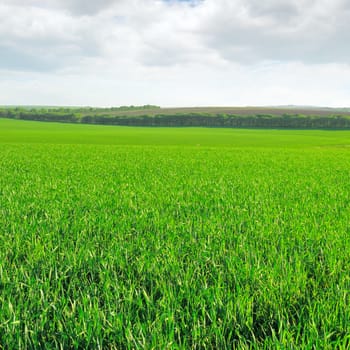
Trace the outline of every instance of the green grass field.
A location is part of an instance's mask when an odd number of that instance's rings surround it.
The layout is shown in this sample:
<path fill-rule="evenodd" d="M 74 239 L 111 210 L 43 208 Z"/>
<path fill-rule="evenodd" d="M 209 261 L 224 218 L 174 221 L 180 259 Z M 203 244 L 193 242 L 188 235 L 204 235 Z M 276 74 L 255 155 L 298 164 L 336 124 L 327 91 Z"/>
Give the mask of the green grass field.
<path fill-rule="evenodd" d="M 350 342 L 350 131 L 299 131 L 180 128 L 135 128 L 29 122 L 0 119 L 0 349 L 90 349 L 349 349 Z"/>

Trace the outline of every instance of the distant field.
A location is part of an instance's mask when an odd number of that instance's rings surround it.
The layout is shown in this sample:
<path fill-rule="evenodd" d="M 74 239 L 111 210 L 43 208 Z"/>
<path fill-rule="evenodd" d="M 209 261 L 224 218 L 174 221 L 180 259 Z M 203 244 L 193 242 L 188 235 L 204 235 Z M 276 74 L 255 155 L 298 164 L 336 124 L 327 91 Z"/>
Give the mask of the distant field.
<path fill-rule="evenodd" d="M 350 130 L 333 131 L 313 130 L 266 130 L 244 129 L 196 128 L 165 128 L 129 127 L 51 123 L 3 119 L 0 118 L 0 143 L 35 143 L 68 144 L 135 145 L 162 145 L 187 146 L 262 147 L 275 147 L 279 148 L 290 147 L 294 148 L 325 147 L 350 147 Z"/>
<path fill-rule="evenodd" d="M 276 116 L 280 116 L 284 114 L 321 115 L 319 116 L 324 116 L 332 114 L 345 115 L 350 115 L 350 109 L 315 108 L 302 108 L 280 107 L 182 107 L 180 108 L 155 108 L 147 110 L 147 114 L 152 115 L 164 114 L 165 115 L 181 114 L 202 113 L 211 115 L 222 114 L 245 115 L 268 114 Z M 114 111 L 110 114 L 119 115 L 125 115 L 136 116 L 145 114 L 145 110 L 131 110 L 127 111 Z M 97 113 L 104 114 L 107 113 L 103 109 Z"/>
<path fill-rule="evenodd" d="M 350 181 L 350 131 L 213 129 L 207 128 L 150 128 L 48 123 L 5 119 L 0 121 L 0 349 L 55 348 L 73 349 L 348 349 L 350 345 Z"/>
<path fill-rule="evenodd" d="M 304 129 L 327 129 L 350 130 L 350 109 L 319 108 L 263 107 L 210 107 L 176 108 L 161 108 L 157 106 L 147 105 L 145 106 L 127 106 L 106 108 L 84 107 L 0 107 L 0 118 L 6 118 L 18 120 L 26 120 L 86 124 L 114 125 L 127 126 L 170 127 L 204 127 L 227 128 Z"/>
<path fill-rule="evenodd" d="M 296 106 L 266 107 L 228 107 L 230 106 L 222 107 L 163 107 L 148 105 L 147 106 L 117 107 L 106 108 L 88 107 L 70 107 L 48 106 L 0 106 L 0 108 L 12 109 L 17 108 L 27 110 L 46 110 L 50 111 L 67 110 L 86 112 L 92 111 L 98 114 L 121 115 L 139 116 L 145 114 L 152 115 L 165 114 L 163 115 L 186 114 L 194 113 L 214 115 L 219 114 L 249 115 L 264 114 L 268 114 L 280 116 L 284 114 L 317 115 L 323 116 L 336 114 L 339 115 L 350 115 L 350 108 L 339 108 L 317 107 L 300 107 Z"/>

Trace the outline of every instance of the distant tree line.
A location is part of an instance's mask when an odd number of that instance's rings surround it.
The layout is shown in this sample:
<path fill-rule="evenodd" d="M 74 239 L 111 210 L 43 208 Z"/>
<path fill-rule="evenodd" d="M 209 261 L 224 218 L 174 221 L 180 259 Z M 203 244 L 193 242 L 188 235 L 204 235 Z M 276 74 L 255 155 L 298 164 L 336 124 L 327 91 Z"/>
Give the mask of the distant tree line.
<path fill-rule="evenodd" d="M 52 122 L 95 124 L 111 125 L 132 126 L 171 127 L 216 127 L 239 128 L 274 128 L 305 129 L 350 129 L 350 115 L 331 115 L 327 116 L 313 115 L 291 114 L 274 115 L 266 114 L 243 115 L 229 114 L 191 113 L 161 114 L 153 111 L 160 107 L 148 105 L 139 107 L 131 106 L 106 108 L 102 109 L 96 108 L 30 108 L 6 107 L 0 108 L 0 117 L 16 119 Z M 121 112 L 132 111 L 138 111 L 137 115 L 128 115 Z M 152 114 L 146 111 L 152 109 Z"/>

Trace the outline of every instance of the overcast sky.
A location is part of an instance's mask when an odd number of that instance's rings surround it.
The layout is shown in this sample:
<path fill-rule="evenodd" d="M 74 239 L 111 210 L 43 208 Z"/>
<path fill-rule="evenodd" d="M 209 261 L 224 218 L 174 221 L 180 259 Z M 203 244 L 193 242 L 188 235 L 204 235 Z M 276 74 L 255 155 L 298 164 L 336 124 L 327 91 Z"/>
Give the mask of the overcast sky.
<path fill-rule="evenodd" d="M 342 0 L 116 0 L 0 0 L 0 104 L 53 105 L 83 105 L 106 106 L 153 104 L 164 106 L 202 106 L 283 105 L 288 104 L 334 106 L 350 106 L 350 0 Z"/>

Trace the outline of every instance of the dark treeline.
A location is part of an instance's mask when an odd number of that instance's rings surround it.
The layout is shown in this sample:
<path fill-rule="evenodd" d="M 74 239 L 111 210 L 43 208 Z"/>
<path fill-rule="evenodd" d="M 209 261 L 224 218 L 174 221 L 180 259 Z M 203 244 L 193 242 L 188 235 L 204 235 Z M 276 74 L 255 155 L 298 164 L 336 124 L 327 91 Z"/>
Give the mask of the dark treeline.
<path fill-rule="evenodd" d="M 0 117 L 15 119 L 54 122 L 96 124 L 110 125 L 133 126 L 172 127 L 216 127 L 239 128 L 261 128 L 326 129 L 350 129 L 350 115 L 331 115 L 327 116 L 313 115 L 289 114 L 287 113 L 279 115 L 262 114 L 246 115 L 201 113 L 147 114 L 147 109 L 154 110 L 160 107 L 152 106 L 145 106 L 137 107 L 131 106 L 129 107 L 119 107 L 102 109 L 92 108 L 54 108 L 30 109 L 14 107 L 8 108 L 0 108 Z M 129 111 L 134 110 L 140 112 L 136 115 L 123 115 L 122 111 Z"/>

